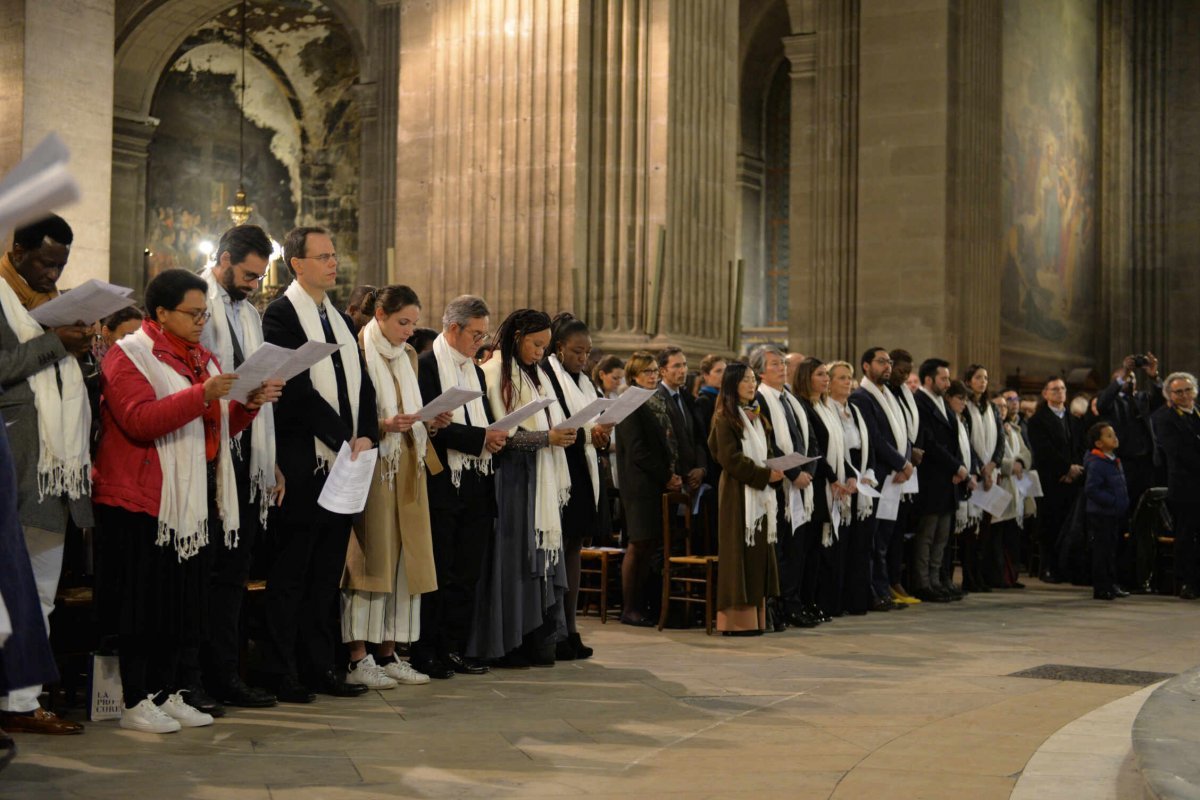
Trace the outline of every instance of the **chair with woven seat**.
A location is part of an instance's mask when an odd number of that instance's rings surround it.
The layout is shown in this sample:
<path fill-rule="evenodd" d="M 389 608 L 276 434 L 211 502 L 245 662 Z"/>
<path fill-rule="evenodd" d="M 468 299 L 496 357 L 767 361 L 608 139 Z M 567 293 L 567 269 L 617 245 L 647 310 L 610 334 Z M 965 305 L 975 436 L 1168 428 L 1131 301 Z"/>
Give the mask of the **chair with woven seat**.
<path fill-rule="evenodd" d="M 693 527 L 692 498 L 681 492 L 669 492 L 662 495 L 663 555 L 661 613 L 657 628 L 661 631 L 665 626 L 672 601 L 684 604 L 685 620 L 689 617 L 687 610 L 694 604 L 703 604 L 704 608 L 706 634 L 711 634 L 714 626 L 714 606 L 718 556 L 693 553 Z M 672 547 L 674 528 L 678 519 L 684 548 L 682 554 L 674 554 Z"/>
<path fill-rule="evenodd" d="M 622 548 L 609 546 L 585 547 L 581 548 L 581 580 L 579 592 L 580 612 L 586 615 L 592 604 L 590 596 L 597 596 L 596 602 L 602 624 L 606 624 L 609 608 L 609 594 L 610 582 L 615 578 L 619 580 L 619 567 L 625 552 Z M 594 561 L 596 566 L 590 566 Z"/>

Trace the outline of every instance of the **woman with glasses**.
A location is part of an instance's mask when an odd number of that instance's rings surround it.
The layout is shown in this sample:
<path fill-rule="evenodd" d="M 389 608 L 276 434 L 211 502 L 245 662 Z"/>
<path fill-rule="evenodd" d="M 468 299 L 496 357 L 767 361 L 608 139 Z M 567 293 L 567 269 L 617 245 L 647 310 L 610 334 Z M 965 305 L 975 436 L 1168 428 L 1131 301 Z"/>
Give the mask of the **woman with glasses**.
<path fill-rule="evenodd" d="M 622 513 L 628 544 L 622 565 L 623 600 L 621 623 L 636 626 L 650 626 L 655 623 L 644 614 L 642 592 L 651 555 L 662 538 L 662 496 L 664 492 L 681 491 L 682 479 L 676 472 L 677 452 L 665 403 L 659 394 L 655 394 L 617 425 L 615 434 Z M 659 372 L 655 356 L 647 351 L 635 351 L 625 365 L 626 380 L 633 386 L 653 392 L 657 386 Z"/>
<path fill-rule="evenodd" d="M 144 291 L 148 316 L 138 331 L 116 342 L 101 366 L 101 433 L 94 470 L 93 498 L 100 523 L 117 551 L 103 583 L 119 587 L 119 655 L 125 706 L 120 727 L 159 734 L 212 724 L 213 718 L 188 706 L 180 690 L 178 671 L 181 644 L 200 642 L 205 634 L 211 536 L 223 536 L 227 547 L 235 547 L 240 520 L 229 440 L 248 426 L 261 406 L 280 397 L 282 381 L 268 381 L 250 393 L 245 403 L 225 399 L 237 376 L 221 373 L 221 366 L 199 342 L 207 318 L 205 281 L 188 271 L 173 268 L 157 275 Z"/>

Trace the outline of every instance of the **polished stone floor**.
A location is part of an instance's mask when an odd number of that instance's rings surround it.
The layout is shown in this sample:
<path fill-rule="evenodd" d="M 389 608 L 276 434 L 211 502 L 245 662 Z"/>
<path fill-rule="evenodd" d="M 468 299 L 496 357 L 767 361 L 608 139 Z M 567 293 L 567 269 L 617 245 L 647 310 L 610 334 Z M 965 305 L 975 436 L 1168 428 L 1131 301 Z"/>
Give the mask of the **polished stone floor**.
<path fill-rule="evenodd" d="M 211 727 L 162 736 L 122 731 L 112 722 L 90 724 L 84 737 L 21 737 L 19 758 L 0 777 L 0 796 L 18 798 L 103 798 L 243 800 L 274 798 L 520 797 L 857 798 L 1008 798 L 1036 753 L 1044 771 L 1054 772 L 1053 744 L 1038 752 L 1056 732 L 1083 716 L 1141 690 L 1140 686 L 1010 676 L 1015 672 L 1049 664 L 1177 673 L 1200 661 L 1200 604 L 1159 597 L 1136 597 L 1112 603 L 1092 602 L 1089 590 L 1031 582 L 1028 590 L 975 595 L 962 602 L 838 620 L 815 631 L 790 631 L 754 639 L 707 637 L 702 630 L 657 631 L 584 620 L 583 637 L 598 650 L 594 659 L 542 670 L 508 671 L 368 694 L 354 700 L 319 699 L 315 705 L 234 712 Z M 1127 773 L 1109 795 L 1122 798 L 1137 788 Z"/>

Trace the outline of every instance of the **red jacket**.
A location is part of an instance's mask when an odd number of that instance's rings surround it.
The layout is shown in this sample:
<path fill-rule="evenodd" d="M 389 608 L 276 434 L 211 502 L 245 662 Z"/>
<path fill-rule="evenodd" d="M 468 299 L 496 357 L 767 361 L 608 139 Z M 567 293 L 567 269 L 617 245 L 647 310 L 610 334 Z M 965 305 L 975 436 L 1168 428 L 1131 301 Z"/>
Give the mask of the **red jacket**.
<path fill-rule="evenodd" d="M 192 382 L 192 387 L 158 400 L 152 386 L 120 347 L 111 347 L 101 363 L 101 432 L 93 467 L 93 502 L 119 507 L 157 517 L 160 505 L 162 473 L 154 441 L 158 438 L 203 415 L 205 408 L 203 382 L 195 376 L 182 360 L 157 340 L 152 352 L 164 363 Z M 249 426 L 257 414 L 236 401 L 229 404 L 230 435 L 235 436 Z"/>

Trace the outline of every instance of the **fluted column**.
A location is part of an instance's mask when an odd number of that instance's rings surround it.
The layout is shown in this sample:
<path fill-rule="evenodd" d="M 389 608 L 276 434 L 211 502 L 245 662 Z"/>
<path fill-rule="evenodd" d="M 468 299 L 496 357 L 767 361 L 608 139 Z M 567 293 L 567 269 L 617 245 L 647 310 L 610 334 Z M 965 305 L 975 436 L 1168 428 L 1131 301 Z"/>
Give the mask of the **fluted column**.
<path fill-rule="evenodd" d="M 807 308 L 811 305 L 815 286 L 811 260 L 814 240 L 813 207 L 813 181 L 815 173 L 814 128 L 814 105 L 817 33 L 810 30 L 783 39 L 784 54 L 788 61 L 791 92 L 789 183 L 789 288 L 788 340 L 791 348 L 800 352 L 811 352 L 814 331 Z"/>
<path fill-rule="evenodd" d="M 110 281 L 120 285 L 130 287 L 140 294 L 147 281 L 145 251 L 147 224 L 146 194 L 148 165 L 148 149 L 158 124 L 157 118 L 132 114 L 118 110 L 114 116 L 112 155 L 112 168 L 113 172 L 111 202 Z"/>

